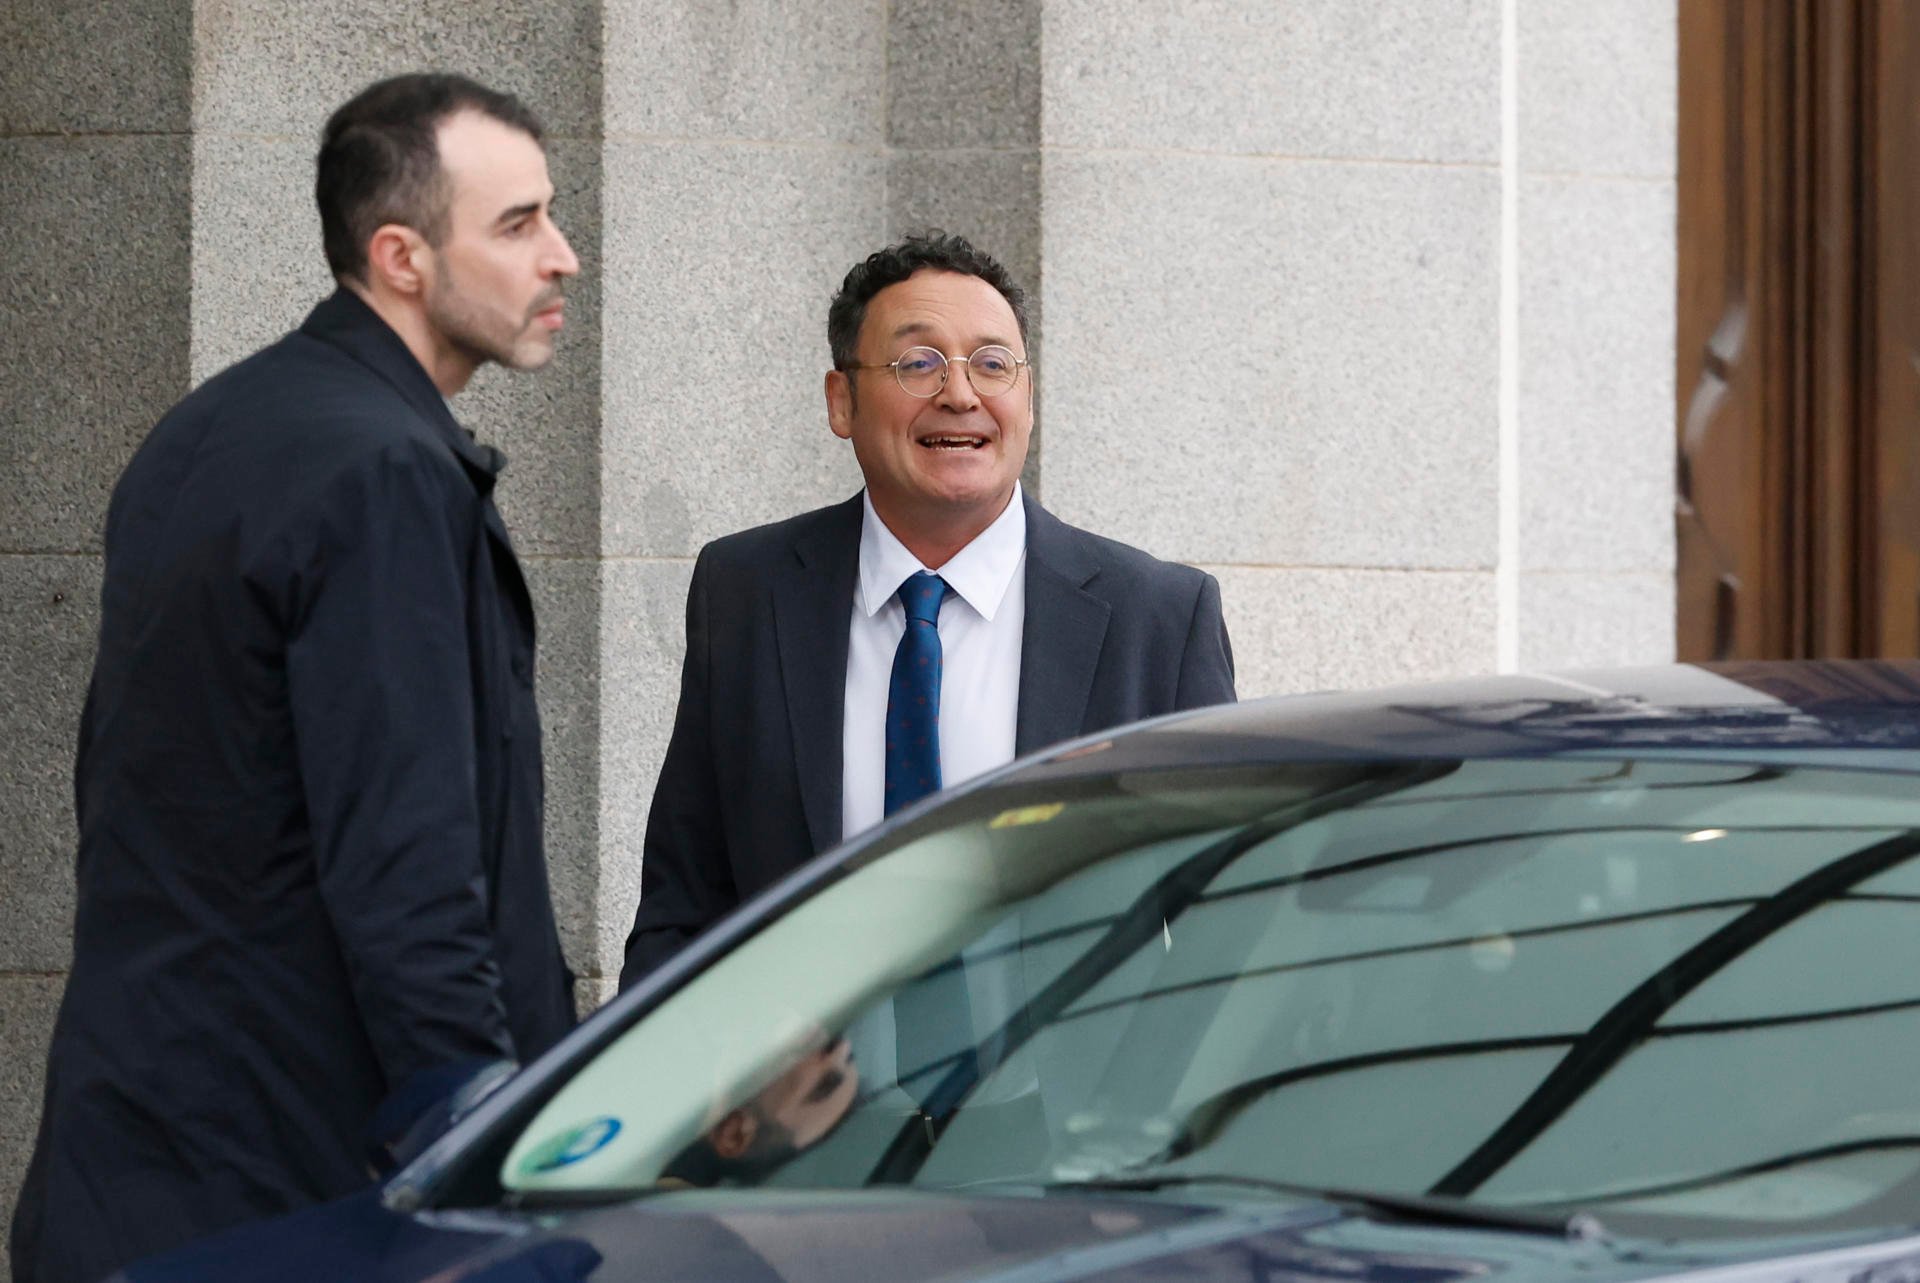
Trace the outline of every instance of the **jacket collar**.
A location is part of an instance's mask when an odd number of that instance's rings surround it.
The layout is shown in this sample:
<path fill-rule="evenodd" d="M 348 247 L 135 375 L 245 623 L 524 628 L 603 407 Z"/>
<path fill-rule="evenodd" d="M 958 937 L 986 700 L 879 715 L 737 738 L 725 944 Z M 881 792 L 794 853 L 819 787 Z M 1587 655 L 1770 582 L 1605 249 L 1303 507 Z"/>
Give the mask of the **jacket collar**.
<path fill-rule="evenodd" d="M 313 309 L 301 326 L 299 332 L 336 348 L 375 372 L 397 389 L 422 417 L 431 422 L 472 476 L 477 489 L 489 494 L 507 459 L 496 449 L 479 443 L 457 422 L 447 401 L 417 359 L 396 332 L 357 295 L 342 286 Z"/>
<path fill-rule="evenodd" d="M 1022 564 L 1026 543 L 1026 508 L 1018 484 L 1003 513 L 939 568 L 938 572 L 961 600 L 983 619 L 991 622 Z M 901 543 L 872 507 L 870 491 L 863 491 L 856 606 L 869 618 L 888 605 L 911 574 L 929 569 Z"/>
<path fill-rule="evenodd" d="M 850 612 L 857 590 L 863 499 L 859 495 L 820 512 L 793 534 L 791 557 L 773 589 L 775 628 L 803 809 L 814 851 L 824 851 L 841 840 L 844 702 Z M 1016 752 L 1022 755 L 1083 733 L 1086 714 L 1112 608 L 1087 588 L 1101 568 L 1088 549 L 1088 537 L 1059 521 L 1023 493 L 1026 522 L 1026 600 L 1016 722 Z"/>

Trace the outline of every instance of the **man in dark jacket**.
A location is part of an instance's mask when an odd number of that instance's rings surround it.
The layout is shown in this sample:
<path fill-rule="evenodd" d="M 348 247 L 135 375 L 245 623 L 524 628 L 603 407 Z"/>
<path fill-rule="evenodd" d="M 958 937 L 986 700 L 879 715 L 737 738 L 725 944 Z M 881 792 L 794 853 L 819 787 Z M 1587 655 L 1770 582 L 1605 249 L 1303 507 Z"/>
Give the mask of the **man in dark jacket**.
<path fill-rule="evenodd" d="M 533 688 L 534 624 L 527 587 L 490 494 L 504 460 L 460 429 L 445 401 L 487 360 L 529 370 L 550 359 L 575 258 L 554 222 L 540 126 L 518 101 L 456 77 L 408 75 L 373 86 L 337 112 L 324 131 L 317 188 L 326 252 L 340 288 L 296 332 L 207 382 L 159 422 L 118 483 L 108 515 L 101 634 L 77 755 L 78 897 L 72 970 L 53 1038 L 40 1135 L 12 1228 L 15 1283 L 89 1283 L 128 1261 L 244 1220 L 281 1213 L 364 1186 L 379 1147 L 464 1067 L 540 1054 L 573 1024 L 572 988 L 555 929 L 543 856 L 541 739 Z"/>

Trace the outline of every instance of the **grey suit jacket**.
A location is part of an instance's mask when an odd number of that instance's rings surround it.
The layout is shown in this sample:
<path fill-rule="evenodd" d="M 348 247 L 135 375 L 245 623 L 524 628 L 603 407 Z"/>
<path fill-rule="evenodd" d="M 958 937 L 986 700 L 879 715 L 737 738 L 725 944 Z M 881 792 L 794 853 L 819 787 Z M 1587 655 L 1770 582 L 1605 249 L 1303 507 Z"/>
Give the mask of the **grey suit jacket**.
<path fill-rule="evenodd" d="M 676 722 L 651 808 L 644 845 L 641 900 L 627 945 L 621 985 L 631 985 L 725 913 L 841 840 L 844 687 L 862 516 L 858 494 L 846 502 L 717 540 L 703 549 L 695 568 L 687 602 L 687 650 Z M 1017 754 L 1144 717 L 1234 700 L 1234 669 L 1214 577 L 1068 526 L 1027 498 L 1026 601 L 1016 726 Z"/>

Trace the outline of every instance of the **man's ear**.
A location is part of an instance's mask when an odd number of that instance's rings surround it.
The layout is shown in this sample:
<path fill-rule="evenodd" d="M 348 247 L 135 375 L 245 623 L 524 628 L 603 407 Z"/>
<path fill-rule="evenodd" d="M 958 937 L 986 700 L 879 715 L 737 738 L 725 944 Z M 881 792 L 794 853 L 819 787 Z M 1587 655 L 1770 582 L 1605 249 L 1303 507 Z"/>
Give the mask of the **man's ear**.
<path fill-rule="evenodd" d="M 826 373 L 824 387 L 830 427 L 834 434 L 843 439 L 851 439 L 853 419 L 853 390 L 850 375 L 840 370 L 831 370 Z"/>
<path fill-rule="evenodd" d="M 430 269 L 429 248 L 419 232 L 404 225 L 391 223 L 380 226 L 368 240 L 368 273 L 371 285 L 377 282 L 393 293 L 414 297 L 425 292 Z"/>
<path fill-rule="evenodd" d="M 738 1159 L 748 1152 L 757 1133 L 757 1119 L 747 1109 L 734 1109 L 725 1115 L 708 1133 L 708 1141 L 715 1154 L 726 1160 Z"/>

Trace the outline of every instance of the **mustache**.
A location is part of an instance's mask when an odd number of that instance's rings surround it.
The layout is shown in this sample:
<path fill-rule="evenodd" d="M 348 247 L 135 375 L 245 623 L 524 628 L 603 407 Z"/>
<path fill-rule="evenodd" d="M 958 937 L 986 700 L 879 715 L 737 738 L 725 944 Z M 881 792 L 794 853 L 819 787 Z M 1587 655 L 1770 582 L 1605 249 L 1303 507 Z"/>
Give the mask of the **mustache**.
<path fill-rule="evenodd" d="M 557 303 L 564 302 L 564 289 L 557 283 L 542 292 L 529 307 L 527 314 L 529 320 L 534 316 Z"/>

